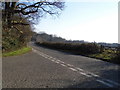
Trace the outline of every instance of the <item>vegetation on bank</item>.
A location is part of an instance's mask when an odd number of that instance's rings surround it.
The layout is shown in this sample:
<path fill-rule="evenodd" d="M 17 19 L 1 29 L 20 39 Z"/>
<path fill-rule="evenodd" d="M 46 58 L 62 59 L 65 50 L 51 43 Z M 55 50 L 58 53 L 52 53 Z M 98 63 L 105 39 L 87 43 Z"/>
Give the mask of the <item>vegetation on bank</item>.
<path fill-rule="evenodd" d="M 102 47 L 99 45 L 95 43 L 84 43 L 80 44 L 68 43 L 55 43 L 45 42 L 41 43 L 37 42 L 35 43 L 42 46 L 45 46 L 49 48 L 55 49 L 68 51 L 73 52 L 77 54 L 84 54 L 82 55 L 87 54 L 94 54 L 99 53 L 103 51 L 103 47 Z"/>
<path fill-rule="evenodd" d="M 24 54 L 32 50 L 32 48 L 30 47 L 24 47 L 22 48 L 14 51 L 8 52 L 4 52 L 2 55 L 3 57 L 12 56 Z"/>
<path fill-rule="evenodd" d="M 23 47 L 25 47 L 27 46 L 27 44 L 30 40 L 33 33 L 32 31 L 33 29 L 33 25 L 38 23 L 39 19 L 40 18 L 44 16 L 45 16 L 45 14 L 55 15 L 59 15 L 57 14 L 64 9 L 64 2 L 58 1 L 59 2 L 53 1 L 49 2 L 45 0 L 41 1 L 35 2 L 30 3 L 32 2 L 24 3 L 26 2 L 2 2 L 0 5 L 1 6 L 0 11 L 2 11 L 2 51 L 3 53 L 7 53 L 7 56 L 12 55 L 23 53 L 22 50 L 16 51 L 17 50 L 21 48 L 23 48 L 23 52 L 29 49 Z"/>
<path fill-rule="evenodd" d="M 3 19 L 2 23 L 3 21 L 2 32 L 2 51 L 3 55 L 1 55 L 5 57 L 7 56 L 11 56 L 23 54 L 29 52 L 31 48 L 26 46 L 28 45 L 27 44 L 30 40 L 33 32 L 32 31 L 31 25 L 21 25 L 17 24 L 19 25 L 14 25 L 11 27 L 7 27 L 6 23 Z M 15 15 L 13 19 L 14 21 L 18 21 L 22 18 L 20 17 L 16 15 L 16 17 Z M 24 17 L 23 18 L 24 20 L 21 22 L 26 23 L 28 22 L 26 18 L 25 20 Z"/>
<path fill-rule="evenodd" d="M 36 42 L 36 44 L 42 46 L 50 48 L 55 49 L 66 52 L 80 55 L 84 55 L 85 56 L 99 59 L 110 62 L 120 64 L 120 50 L 119 48 L 114 50 L 110 49 L 111 48 L 107 49 L 104 47 L 95 43 L 84 43 L 80 44 L 68 43 L 55 43 L 45 42 L 39 43 L 41 42 Z"/>
<path fill-rule="evenodd" d="M 29 42 L 30 39 L 32 35 L 32 32 L 31 25 L 23 25 L 25 26 L 21 25 L 13 25 L 13 26 L 9 28 L 8 26 L 7 28 L 6 21 L 5 23 L 3 19 L 2 34 L 2 52 L 8 52 L 24 47 L 26 47 L 28 42 Z M 19 16 L 17 16 L 12 20 L 19 21 L 21 18 Z M 23 21 L 21 22 L 27 23 L 27 20 L 23 18 L 25 20 Z"/>
<path fill-rule="evenodd" d="M 109 50 L 105 50 L 102 52 L 101 53 L 88 55 L 90 57 L 98 59 L 101 59 L 105 61 L 115 63 L 120 64 L 120 54 L 118 54 L 118 52 L 114 50 L 108 49 Z"/>

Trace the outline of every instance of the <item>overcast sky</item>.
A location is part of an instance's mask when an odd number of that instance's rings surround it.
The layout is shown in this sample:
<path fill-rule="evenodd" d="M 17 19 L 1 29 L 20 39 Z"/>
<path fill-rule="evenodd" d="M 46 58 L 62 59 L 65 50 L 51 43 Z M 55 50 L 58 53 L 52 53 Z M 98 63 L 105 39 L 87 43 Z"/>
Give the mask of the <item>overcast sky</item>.
<path fill-rule="evenodd" d="M 38 32 L 44 31 L 45 32 L 49 34 L 56 34 L 56 35 L 64 38 L 68 40 L 82 40 L 92 42 L 102 42 L 113 43 L 117 43 L 118 41 L 118 2 L 115 0 L 114 1 L 112 0 L 108 1 L 110 0 L 103 1 L 98 0 L 98 2 L 94 0 L 92 1 L 85 0 L 84 2 L 80 1 L 72 2 L 68 0 L 68 2 L 66 2 L 66 6 L 64 10 L 61 15 L 57 18 L 54 19 L 53 17 L 49 16 L 45 18 L 41 19 L 40 23 L 37 25 L 35 31 Z"/>

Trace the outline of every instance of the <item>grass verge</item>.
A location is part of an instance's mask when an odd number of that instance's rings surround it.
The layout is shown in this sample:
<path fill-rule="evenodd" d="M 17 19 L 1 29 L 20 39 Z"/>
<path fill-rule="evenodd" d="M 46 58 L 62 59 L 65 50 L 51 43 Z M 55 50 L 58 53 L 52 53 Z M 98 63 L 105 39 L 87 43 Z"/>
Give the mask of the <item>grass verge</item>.
<path fill-rule="evenodd" d="M 102 61 L 112 62 L 110 63 L 120 64 L 119 60 L 119 56 L 116 56 L 117 53 L 115 51 L 111 50 L 103 50 L 105 51 L 101 53 L 88 55 L 88 57 L 99 59 L 104 60 Z"/>
<path fill-rule="evenodd" d="M 112 60 L 114 57 L 116 52 L 112 50 L 105 50 L 101 53 L 89 55 L 91 57 L 100 58 L 101 59 L 108 60 Z"/>
<path fill-rule="evenodd" d="M 98 53 L 100 54 L 96 54 L 88 55 L 90 57 L 102 59 L 109 60 L 113 59 L 112 58 L 110 54 Z"/>
<path fill-rule="evenodd" d="M 6 52 L 2 54 L 3 57 L 12 56 L 24 54 L 32 50 L 32 48 L 30 47 L 24 47 L 15 51 L 7 52 Z"/>

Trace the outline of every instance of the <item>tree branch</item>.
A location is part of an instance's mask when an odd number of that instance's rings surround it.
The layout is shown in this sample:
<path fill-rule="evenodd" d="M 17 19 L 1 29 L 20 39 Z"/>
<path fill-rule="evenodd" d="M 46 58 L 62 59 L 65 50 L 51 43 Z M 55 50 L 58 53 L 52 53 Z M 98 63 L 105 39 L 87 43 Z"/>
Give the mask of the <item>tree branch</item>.
<path fill-rule="evenodd" d="M 23 23 L 17 22 L 19 23 L 12 23 L 12 25 L 29 25 L 31 24 Z"/>
<path fill-rule="evenodd" d="M 48 5 L 55 6 L 60 9 L 62 9 L 63 5 L 58 5 L 63 3 L 61 2 L 52 2 L 40 1 L 42 2 L 38 2 L 34 4 L 28 6 L 22 3 L 21 3 L 16 6 L 20 8 L 20 10 L 15 10 L 15 13 L 22 13 L 23 15 L 27 15 L 31 13 L 35 13 L 38 12 L 38 8 L 40 8 L 44 11 L 50 14 L 56 14 L 54 13 L 53 12 L 49 10 L 45 10 L 42 6 L 43 5 Z M 31 9 L 29 8 L 34 8 L 36 10 L 32 10 L 28 11 L 25 9 Z M 26 7 L 21 8 L 20 5 L 24 5 Z M 26 10 L 26 11 L 25 12 L 25 10 Z"/>

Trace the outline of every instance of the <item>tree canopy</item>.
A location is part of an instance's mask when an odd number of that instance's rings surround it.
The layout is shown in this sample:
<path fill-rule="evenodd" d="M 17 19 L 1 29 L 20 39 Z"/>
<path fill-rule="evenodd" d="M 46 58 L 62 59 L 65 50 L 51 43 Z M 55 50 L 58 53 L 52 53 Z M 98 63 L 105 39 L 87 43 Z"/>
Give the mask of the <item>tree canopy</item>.
<path fill-rule="evenodd" d="M 0 2 L 0 6 L 2 6 L 2 8 L 0 8 L 1 11 L 2 9 L 2 50 L 3 52 L 7 52 L 10 51 L 15 50 L 24 46 L 27 46 L 28 41 L 30 40 L 33 33 L 32 31 L 33 27 L 31 26 L 34 22 L 35 24 L 35 20 L 39 20 L 38 18 L 45 16 L 45 14 L 55 15 L 59 15 L 64 8 L 64 2 L 63 2 L 59 0 L 35 0 L 26 0 L 29 2 L 23 2 L 20 0 L 4 0 L 7 2 Z"/>
<path fill-rule="evenodd" d="M 49 14 L 51 15 L 56 14 L 56 15 L 60 14 L 61 10 L 65 9 L 64 8 L 65 3 L 63 1 L 57 0 L 38 0 L 40 1 L 36 0 L 37 1 L 33 0 L 27 0 L 29 1 L 33 1 L 31 2 L 20 2 L 20 0 L 14 0 L 14 2 L 2 2 L 2 12 L 3 16 L 2 14 L 4 20 L 8 26 L 11 26 L 17 24 L 26 25 L 29 23 L 22 23 L 22 20 L 21 20 L 18 22 L 13 21 L 13 17 L 16 15 L 19 15 L 19 17 L 25 17 L 23 18 L 29 20 L 30 23 L 32 21 L 39 18 L 40 17 L 44 16 L 45 14 Z"/>

